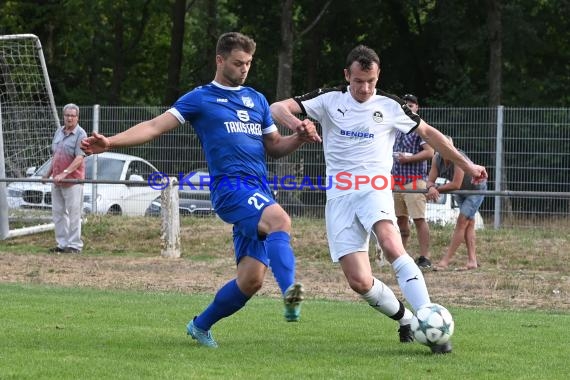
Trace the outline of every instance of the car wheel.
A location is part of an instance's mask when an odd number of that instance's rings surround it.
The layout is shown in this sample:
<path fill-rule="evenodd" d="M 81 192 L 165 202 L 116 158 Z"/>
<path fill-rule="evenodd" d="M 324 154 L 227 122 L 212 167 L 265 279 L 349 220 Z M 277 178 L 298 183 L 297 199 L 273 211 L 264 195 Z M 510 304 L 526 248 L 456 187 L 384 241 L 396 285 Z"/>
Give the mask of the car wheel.
<path fill-rule="evenodd" d="M 108 210 L 107 214 L 110 215 L 122 215 L 122 211 L 119 205 L 114 205 Z"/>

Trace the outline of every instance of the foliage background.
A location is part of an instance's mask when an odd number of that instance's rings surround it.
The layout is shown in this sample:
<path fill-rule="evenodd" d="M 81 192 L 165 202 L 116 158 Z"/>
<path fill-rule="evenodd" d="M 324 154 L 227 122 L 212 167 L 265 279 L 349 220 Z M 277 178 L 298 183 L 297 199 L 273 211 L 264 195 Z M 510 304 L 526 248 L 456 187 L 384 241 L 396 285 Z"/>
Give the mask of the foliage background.
<path fill-rule="evenodd" d="M 270 101 L 275 101 L 279 74 L 284 74 L 284 64 L 278 60 L 279 52 L 283 50 L 281 24 L 282 17 L 288 17 L 284 9 L 290 9 L 293 56 L 290 95 L 308 92 L 316 87 L 341 83 L 345 54 L 358 43 L 363 43 L 377 50 L 382 60 L 381 88 L 400 95 L 406 92 L 416 93 L 424 105 L 483 106 L 498 104 L 509 106 L 565 106 L 570 98 L 565 88 L 570 87 L 570 35 L 570 2 L 562 0 L 539 1 L 531 0 L 482 0 L 463 2 L 448 0 L 385 0 L 381 1 L 331 0 L 250 0 L 246 2 L 239 0 L 5 0 L 0 3 L 0 34 L 34 33 L 42 42 L 57 103 L 141 105 L 170 105 L 175 98 L 197 85 L 210 81 L 214 72 L 214 45 L 219 33 L 235 30 L 251 35 L 258 43 L 256 58 L 248 83 L 263 92 Z M 500 18 L 500 30 L 490 33 L 490 16 L 493 9 Z M 501 58 L 497 69 L 490 65 L 491 49 Z M 183 22 L 183 30 L 172 28 L 177 19 Z M 172 42 L 181 37 L 181 52 Z M 177 63 L 175 53 L 181 53 L 182 59 Z M 493 38 L 498 39 L 499 45 L 492 45 Z M 499 74 L 500 83 L 492 80 Z M 492 97 L 490 91 L 500 92 Z"/>

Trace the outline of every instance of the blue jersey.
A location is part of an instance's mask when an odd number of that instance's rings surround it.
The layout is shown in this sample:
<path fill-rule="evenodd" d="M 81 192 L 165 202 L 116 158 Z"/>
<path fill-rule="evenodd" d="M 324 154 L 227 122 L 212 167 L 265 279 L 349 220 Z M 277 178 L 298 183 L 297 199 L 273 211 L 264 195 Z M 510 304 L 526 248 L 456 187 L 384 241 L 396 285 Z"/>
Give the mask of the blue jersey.
<path fill-rule="evenodd" d="M 169 111 L 182 123 L 189 122 L 197 133 L 205 153 L 211 178 L 212 199 L 218 212 L 230 205 L 230 195 L 237 190 L 251 189 L 252 186 L 267 187 L 264 183 L 267 173 L 263 135 L 277 130 L 272 118 L 267 100 L 262 94 L 249 87 L 227 87 L 214 82 L 198 87 L 182 96 Z M 244 178 L 249 185 L 244 186 Z"/>
<path fill-rule="evenodd" d="M 270 133 L 277 130 L 270 113 L 268 102 L 264 96 L 250 87 L 226 87 L 213 82 L 206 85 L 198 87 L 184 95 L 174 104 L 173 109 L 177 111 L 182 118 L 181 123 L 189 121 L 199 137 L 204 150 L 210 173 L 214 180 L 224 176 L 230 177 L 239 176 L 243 177 L 254 176 L 261 178 L 266 175 L 266 165 L 262 134 Z"/>

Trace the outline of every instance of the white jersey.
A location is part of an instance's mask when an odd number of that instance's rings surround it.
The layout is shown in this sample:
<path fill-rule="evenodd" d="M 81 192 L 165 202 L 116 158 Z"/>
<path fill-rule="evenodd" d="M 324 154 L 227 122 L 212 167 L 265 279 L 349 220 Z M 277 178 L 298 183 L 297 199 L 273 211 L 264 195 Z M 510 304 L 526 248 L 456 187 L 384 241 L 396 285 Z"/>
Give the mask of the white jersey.
<path fill-rule="evenodd" d="M 330 199 L 350 192 L 373 189 L 380 190 L 391 190 L 392 186 L 391 172 L 393 164 L 392 152 L 397 129 L 408 134 L 420 124 L 420 117 L 409 109 L 405 102 L 396 97 L 379 91 L 363 104 L 358 102 L 351 96 L 348 86 L 342 88 L 328 89 L 319 89 L 310 93 L 294 98 L 300 106 L 304 114 L 319 122 L 321 126 L 326 166 L 327 185 L 327 198 Z"/>

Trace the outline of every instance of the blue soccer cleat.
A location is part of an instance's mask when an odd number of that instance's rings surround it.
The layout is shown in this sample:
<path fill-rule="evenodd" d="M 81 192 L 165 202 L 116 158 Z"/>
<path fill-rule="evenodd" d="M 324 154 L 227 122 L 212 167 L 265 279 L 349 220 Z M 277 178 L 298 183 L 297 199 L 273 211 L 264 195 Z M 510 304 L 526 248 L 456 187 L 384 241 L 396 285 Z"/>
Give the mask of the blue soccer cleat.
<path fill-rule="evenodd" d="M 284 315 L 287 322 L 296 322 L 300 320 L 301 303 L 304 299 L 303 295 L 304 291 L 302 284 L 298 283 L 293 283 L 286 291 L 284 295 L 284 302 L 285 310 Z"/>
<path fill-rule="evenodd" d="M 188 323 L 187 328 L 187 334 L 189 335 L 194 339 L 198 341 L 198 343 L 204 346 L 212 348 L 217 348 L 218 346 L 217 342 L 214 339 L 210 331 L 203 330 L 199 328 L 194 325 L 194 319 Z"/>

